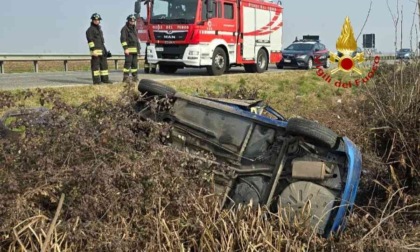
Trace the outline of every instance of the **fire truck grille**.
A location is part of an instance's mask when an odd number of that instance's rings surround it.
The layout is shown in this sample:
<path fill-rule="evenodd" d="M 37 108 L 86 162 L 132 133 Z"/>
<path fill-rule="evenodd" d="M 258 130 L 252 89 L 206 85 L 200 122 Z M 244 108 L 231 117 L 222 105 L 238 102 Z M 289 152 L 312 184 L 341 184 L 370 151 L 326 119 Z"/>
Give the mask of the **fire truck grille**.
<path fill-rule="evenodd" d="M 181 40 L 185 40 L 186 36 L 187 36 L 187 32 L 179 32 L 173 31 L 169 33 L 170 32 L 164 31 L 166 32 L 154 32 L 155 39 L 158 40 L 165 40 L 170 41 Z"/>
<path fill-rule="evenodd" d="M 157 50 L 157 54 L 158 58 L 163 59 L 182 59 L 185 51 L 187 47 L 187 45 L 156 45 L 156 48 L 158 48 L 162 47 L 164 49 Z"/>

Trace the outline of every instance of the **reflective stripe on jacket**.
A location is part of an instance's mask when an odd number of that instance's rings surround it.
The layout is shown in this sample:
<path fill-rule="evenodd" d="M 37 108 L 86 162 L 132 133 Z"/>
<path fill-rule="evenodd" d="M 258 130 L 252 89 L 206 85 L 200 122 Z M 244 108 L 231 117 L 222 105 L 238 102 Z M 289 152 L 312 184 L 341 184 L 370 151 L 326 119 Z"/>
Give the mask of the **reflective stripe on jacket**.
<path fill-rule="evenodd" d="M 95 25 L 91 22 L 91 26 L 87 29 L 86 34 L 88 45 L 92 56 L 93 52 L 94 52 L 99 55 L 103 55 L 106 50 L 105 49 L 103 33 L 100 26 Z"/>
<path fill-rule="evenodd" d="M 137 37 L 137 33 L 135 27 L 136 26 L 132 26 L 127 23 L 126 24 L 121 30 L 120 42 L 124 50 L 128 49 L 129 53 L 132 54 L 138 54 L 140 51 L 140 45 L 139 41 Z"/>

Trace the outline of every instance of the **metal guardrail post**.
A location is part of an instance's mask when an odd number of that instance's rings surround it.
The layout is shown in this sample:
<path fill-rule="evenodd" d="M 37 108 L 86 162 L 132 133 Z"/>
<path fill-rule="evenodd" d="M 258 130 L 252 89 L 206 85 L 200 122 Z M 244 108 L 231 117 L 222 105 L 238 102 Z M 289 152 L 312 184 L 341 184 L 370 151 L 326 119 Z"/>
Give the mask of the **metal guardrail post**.
<path fill-rule="evenodd" d="M 0 61 L 0 73 L 3 74 L 4 74 L 4 62 L 2 61 Z"/>
<path fill-rule="evenodd" d="M 115 66 L 115 70 L 118 70 L 118 61 L 116 58 L 114 61 Z"/>
<path fill-rule="evenodd" d="M 33 61 L 34 65 L 34 70 L 37 74 L 39 72 L 39 68 L 38 61 Z"/>
<path fill-rule="evenodd" d="M 64 60 L 64 71 L 67 72 L 68 70 L 68 61 L 66 60 Z"/>

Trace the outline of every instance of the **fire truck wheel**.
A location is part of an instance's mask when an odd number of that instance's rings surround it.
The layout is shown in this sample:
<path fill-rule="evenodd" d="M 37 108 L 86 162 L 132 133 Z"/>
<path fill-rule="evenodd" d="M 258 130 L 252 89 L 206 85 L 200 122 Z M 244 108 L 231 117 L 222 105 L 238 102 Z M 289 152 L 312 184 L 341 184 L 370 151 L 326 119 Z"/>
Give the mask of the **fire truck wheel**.
<path fill-rule="evenodd" d="M 258 52 L 257 56 L 256 71 L 256 72 L 261 73 L 265 71 L 266 71 L 268 64 L 268 57 L 266 51 L 264 49 L 260 49 Z"/>
<path fill-rule="evenodd" d="M 159 71 L 166 74 L 171 74 L 176 72 L 178 68 L 175 66 L 168 65 L 164 65 L 160 64 L 159 67 Z"/>
<path fill-rule="evenodd" d="M 225 72 L 227 63 L 227 59 L 225 51 L 220 47 L 218 47 L 214 49 L 213 56 L 212 65 L 207 67 L 207 71 L 209 75 L 221 75 Z"/>

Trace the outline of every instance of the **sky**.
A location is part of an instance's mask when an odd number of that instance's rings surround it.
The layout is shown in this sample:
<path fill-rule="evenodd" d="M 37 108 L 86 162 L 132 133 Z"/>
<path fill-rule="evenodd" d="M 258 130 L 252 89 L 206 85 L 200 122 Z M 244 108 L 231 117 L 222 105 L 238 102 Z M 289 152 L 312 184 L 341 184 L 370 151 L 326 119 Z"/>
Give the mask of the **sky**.
<path fill-rule="evenodd" d="M 104 34 L 106 47 L 114 54 L 123 54 L 119 40 L 120 30 L 125 23 L 126 17 L 134 11 L 134 0 L 93 0 L 0 0 L 0 54 L 41 54 L 45 53 L 68 54 L 88 54 L 88 48 L 85 33 L 90 23 L 90 16 L 96 12 L 102 15 L 102 27 Z M 349 16 L 356 38 L 359 34 L 369 10 L 370 0 L 281 0 L 284 8 L 283 24 L 283 48 L 293 42 L 296 36 L 301 37 L 308 34 L 320 36 L 321 42 L 325 44 L 329 50 L 335 51 L 335 43 L 339 36 L 346 16 Z M 371 12 L 362 34 L 374 33 L 376 37 L 376 50 L 386 53 L 394 53 L 394 25 L 386 0 L 373 0 Z M 403 48 L 410 47 L 410 33 L 414 16 L 418 28 L 418 11 L 415 0 L 398 0 L 403 11 Z M 397 0 L 388 0 L 393 14 L 397 14 Z M 400 47 L 400 31 L 401 23 L 398 23 L 398 50 Z M 413 28 L 413 47 L 415 48 L 417 39 L 415 30 Z M 363 36 L 358 38 L 358 43 L 361 48 Z"/>

